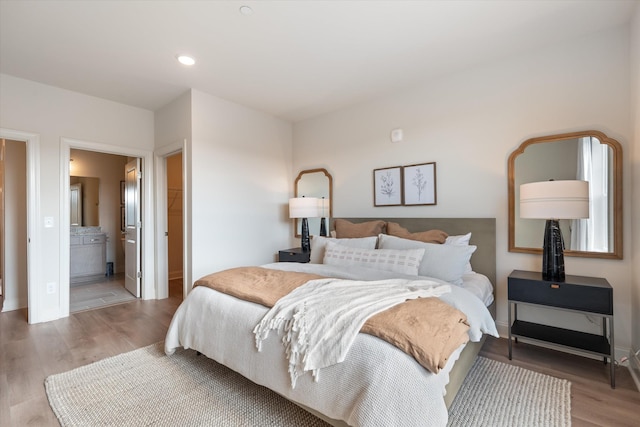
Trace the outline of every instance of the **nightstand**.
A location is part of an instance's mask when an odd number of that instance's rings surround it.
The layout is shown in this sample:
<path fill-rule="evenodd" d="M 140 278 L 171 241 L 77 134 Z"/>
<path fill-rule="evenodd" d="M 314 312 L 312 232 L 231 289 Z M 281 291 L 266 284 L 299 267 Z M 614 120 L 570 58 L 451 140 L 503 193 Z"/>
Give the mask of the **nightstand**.
<path fill-rule="evenodd" d="M 280 250 L 278 260 L 280 262 L 291 262 L 308 263 L 310 260 L 310 251 L 305 252 L 300 248 L 289 248 L 291 249 Z"/>
<path fill-rule="evenodd" d="M 540 272 L 514 270 L 508 277 L 508 317 L 509 333 L 508 348 L 510 361 L 512 357 L 512 337 L 519 337 L 542 342 L 546 342 L 577 349 L 595 355 L 603 356 L 605 364 L 609 358 L 611 387 L 615 388 L 613 289 L 606 279 L 593 277 L 567 275 L 564 282 L 544 281 Z M 519 320 L 517 310 L 519 304 L 544 307 L 602 317 L 602 335 L 588 333 Z M 607 340 L 607 322 L 609 331 L 609 337 Z M 513 324 L 512 321 L 512 304 L 513 306 Z"/>

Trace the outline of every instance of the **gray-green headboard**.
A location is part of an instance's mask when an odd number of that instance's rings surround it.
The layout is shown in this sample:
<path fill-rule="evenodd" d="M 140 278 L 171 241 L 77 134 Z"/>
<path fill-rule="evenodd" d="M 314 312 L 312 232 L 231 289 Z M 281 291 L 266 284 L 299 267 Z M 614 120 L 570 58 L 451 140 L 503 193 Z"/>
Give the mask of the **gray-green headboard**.
<path fill-rule="evenodd" d="M 474 271 L 483 274 L 489 278 L 495 287 L 496 283 L 496 222 L 495 218 L 341 218 L 354 223 L 359 223 L 374 220 L 381 220 L 389 222 L 395 222 L 406 228 L 411 232 L 423 231 L 433 229 L 439 229 L 444 231 L 450 235 L 459 235 L 471 232 L 472 234 L 470 244 L 478 246 L 472 257 L 471 262 Z M 333 228 L 333 220 L 330 228 Z"/>

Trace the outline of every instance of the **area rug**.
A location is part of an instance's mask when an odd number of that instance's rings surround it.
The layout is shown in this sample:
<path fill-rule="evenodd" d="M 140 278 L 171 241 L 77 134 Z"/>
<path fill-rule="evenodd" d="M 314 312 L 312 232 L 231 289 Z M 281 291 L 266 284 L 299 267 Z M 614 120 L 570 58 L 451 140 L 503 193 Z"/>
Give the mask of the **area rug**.
<path fill-rule="evenodd" d="M 449 426 L 488 426 L 567 427 L 571 425 L 570 405 L 571 401 L 570 392 L 571 382 L 482 357 L 478 357 L 463 383 L 459 392 L 450 408 Z"/>
<path fill-rule="evenodd" d="M 162 342 L 150 346 L 116 356 L 64 373 L 49 376 L 44 383 L 50 404 L 61 426 L 224 426 L 320 427 L 327 424 L 275 393 L 246 379 L 233 371 L 191 350 L 177 351 L 171 358 L 164 355 Z M 529 371 L 479 357 L 452 406 L 450 426 L 568 426 L 570 422 L 570 408 L 569 383 Z"/>

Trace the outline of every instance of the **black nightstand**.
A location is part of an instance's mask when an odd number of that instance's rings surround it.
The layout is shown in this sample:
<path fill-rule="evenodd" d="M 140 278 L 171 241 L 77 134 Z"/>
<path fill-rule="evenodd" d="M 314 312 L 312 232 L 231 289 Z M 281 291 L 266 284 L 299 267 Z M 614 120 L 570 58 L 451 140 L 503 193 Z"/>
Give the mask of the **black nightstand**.
<path fill-rule="evenodd" d="M 310 251 L 305 251 L 307 252 L 302 251 L 302 248 L 292 248 L 288 249 L 279 251 L 279 256 L 278 258 L 279 262 L 291 262 L 308 263 L 310 260 Z"/>
<path fill-rule="evenodd" d="M 544 281 L 540 272 L 514 270 L 508 277 L 508 299 L 509 305 L 508 314 L 509 336 L 508 347 L 510 361 L 512 357 L 512 337 L 520 337 L 550 343 L 581 350 L 595 355 L 604 356 L 604 363 L 609 359 L 611 387 L 615 389 L 613 291 L 606 279 L 591 277 L 567 275 L 564 282 Z M 518 304 L 533 305 L 603 317 L 603 334 L 599 335 L 518 320 L 517 311 Z M 607 340 L 607 321 L 608 319 L 609 337 Z M 512 304 L 514 320 L 512 324 Z"/>

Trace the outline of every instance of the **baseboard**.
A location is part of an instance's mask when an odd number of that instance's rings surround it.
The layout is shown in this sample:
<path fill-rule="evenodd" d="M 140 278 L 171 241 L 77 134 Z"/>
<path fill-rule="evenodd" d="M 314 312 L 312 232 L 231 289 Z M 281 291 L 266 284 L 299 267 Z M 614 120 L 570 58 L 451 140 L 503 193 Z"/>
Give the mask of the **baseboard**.
<path fill-rule="evenodd" d="M 168 276 L 169 280 L 183 279 L 183 271 L 181 270 L 177 270 L 179 271 L 173 271 L 168 273 Z"/>
<path fill-rule="evenodd" d="M 637 389 L 640 391 L 640 357 L 639 350 L 635 349 L 634 350 L 633 346 L 629 354 L 629 371 L 633 379 Z"/>
<path fill-rule="evenodd" d="M 6 298 L 3 302 L 2 312 L 5 312 L 18 310 L 23 308 L 27 308 L 28 303 L 26 302 L 28 301 L 20 301 L 19 299 L 15 298 Z"/>

